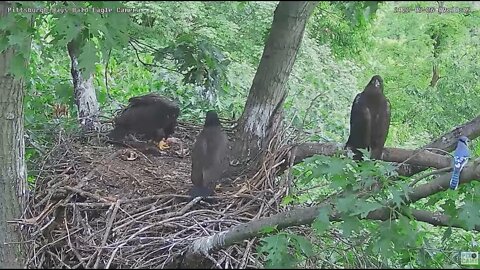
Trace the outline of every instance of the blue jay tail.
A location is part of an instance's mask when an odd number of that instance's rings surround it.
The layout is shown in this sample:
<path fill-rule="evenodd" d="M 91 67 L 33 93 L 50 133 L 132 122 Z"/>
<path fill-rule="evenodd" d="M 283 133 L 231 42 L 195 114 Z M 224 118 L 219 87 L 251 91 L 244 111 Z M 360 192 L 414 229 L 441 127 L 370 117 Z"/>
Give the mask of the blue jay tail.
<path fill-rule="evenodd" d="M 456 190 L 458 187 L 460 175 L 460 168 L 454 168 L 454 170 L 453 170 L 450 182 L 450 188 L 454 190 Z"/>

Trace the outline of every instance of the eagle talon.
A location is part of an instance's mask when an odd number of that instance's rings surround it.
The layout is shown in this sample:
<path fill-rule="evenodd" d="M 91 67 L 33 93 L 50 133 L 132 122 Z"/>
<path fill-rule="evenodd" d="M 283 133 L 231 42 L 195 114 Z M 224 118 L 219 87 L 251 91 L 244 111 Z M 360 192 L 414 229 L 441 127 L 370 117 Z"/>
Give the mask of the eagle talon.
<path fill-rule="evenodd" d="M 163 138 L 158 144 L 159 145 L 157 145 L 160 150 L 165 150 L 170 148 L 170 147 Z"/>

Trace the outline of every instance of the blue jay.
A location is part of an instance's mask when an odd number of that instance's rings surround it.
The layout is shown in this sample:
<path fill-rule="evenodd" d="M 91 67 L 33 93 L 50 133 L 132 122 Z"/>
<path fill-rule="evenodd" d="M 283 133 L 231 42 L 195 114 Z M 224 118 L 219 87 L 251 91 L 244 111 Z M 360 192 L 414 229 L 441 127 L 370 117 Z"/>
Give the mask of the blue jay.
<path fill-rule="evenodd" d="M 461 171 L 466 164 L 467 164 L 469 156 L 468 141 L 469 141 L 467 137 L 465 136 L 460 136 L 458 140 L 457 146 L 454 153 L 453 168 L 453 170 L 450 182 L 450 188 L 454 190 L 457 189 L 459 182 Z"/>

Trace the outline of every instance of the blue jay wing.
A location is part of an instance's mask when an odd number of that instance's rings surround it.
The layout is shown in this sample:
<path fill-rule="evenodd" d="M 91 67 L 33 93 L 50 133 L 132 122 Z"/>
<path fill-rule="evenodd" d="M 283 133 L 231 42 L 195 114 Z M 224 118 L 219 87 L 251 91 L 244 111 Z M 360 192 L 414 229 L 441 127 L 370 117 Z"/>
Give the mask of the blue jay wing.
<path fill-rule="evenodd" d="M 462 156 L 455 156 L 454 159 L 454 167 L 451 178 L 450 183 L 450 188 L 454 190 L 457 189 L 459 182 L 460 175 L 463 168 L 467 163 L 468 161 L 468 157 Z"/>
<path fill-rule="evenodd" d="M 455 168 L 459 168 L 460 170 L 463 169 L 463 168 L 468 161 L 468 157 L 462 156 L 455 156 L 454 159 Z"/>

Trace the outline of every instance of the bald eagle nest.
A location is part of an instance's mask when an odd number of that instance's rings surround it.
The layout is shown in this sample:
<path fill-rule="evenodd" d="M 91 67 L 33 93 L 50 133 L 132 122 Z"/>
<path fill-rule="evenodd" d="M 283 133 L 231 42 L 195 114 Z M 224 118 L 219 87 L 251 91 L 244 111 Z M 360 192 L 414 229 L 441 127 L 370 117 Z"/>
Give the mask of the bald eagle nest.
<path fill-rule="evenodd" d="M 106 143 L 104 134 L 76 137 L 64 135 L 57 136 L 55 145 L 40 164 L 35 186 L 30 193 L 22 218 L 18 222 L 26 243 L 28 268 L 170 268 L 181 267 L 182 254 L 191 246 L 194 240 L 220 232 L 261 217 L 273 215 L 280 211 L 280 201 L 286 191 L 276 183 L 275 175 L 287 150 L 281 143 L 283 134 L 278 134 L 271 143 L 264 163 L 260 170 L 252 176 L 235 179 L 228 183 L 223 183 L 216 187 L 216 201 L 211 203 L 200 200 L 189 201 L 188 191 L 192 186 L 190 178 L 191 163 L 189 154 L 196 136 L 203 127 L 180 123 L 173 136 L 183 141 L 183 150 L 176 144 L 166 151 L 151 153 L 133 148 Z M 195 267 L 222 268 L 257 268 L 262 266 L 255 248 L 258 238 L 252 238 L 208 253 L 203 264 L 198 263 Z"/>

